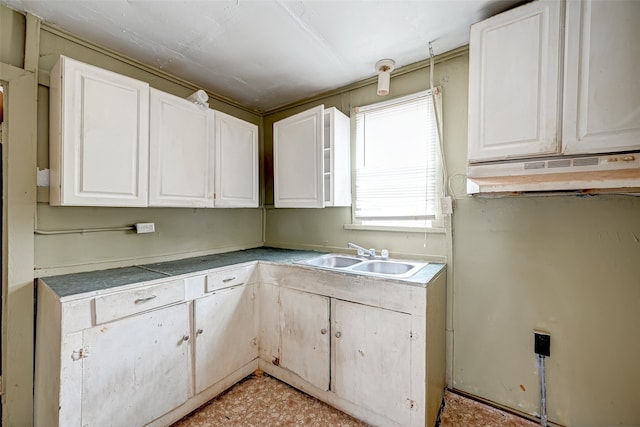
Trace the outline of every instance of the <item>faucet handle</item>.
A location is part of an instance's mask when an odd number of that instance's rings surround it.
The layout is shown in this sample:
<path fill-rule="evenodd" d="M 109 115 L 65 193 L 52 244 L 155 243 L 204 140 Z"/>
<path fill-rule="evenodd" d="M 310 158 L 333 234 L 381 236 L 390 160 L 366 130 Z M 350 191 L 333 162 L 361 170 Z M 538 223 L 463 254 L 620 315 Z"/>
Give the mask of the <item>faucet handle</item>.
<path fill-rule="evenodd" d="M 368 251 L 370 251 L 370 255 L 373 257 L 377 256 L 376 255 L 376 251 L 375 248 L 372 248 Z"/>
<path fill-rule="evenodd" d="M 386 258 L 385 259 L 389 257 L 389 251 L 386 249 L 382 249 L 380 254 L 382 258 Z"/>
<path fill-rule="evenodd" d="M 364 256 L 364 250 L 362 249 L 357 249 L 357 255 L 360 256 Z"/>

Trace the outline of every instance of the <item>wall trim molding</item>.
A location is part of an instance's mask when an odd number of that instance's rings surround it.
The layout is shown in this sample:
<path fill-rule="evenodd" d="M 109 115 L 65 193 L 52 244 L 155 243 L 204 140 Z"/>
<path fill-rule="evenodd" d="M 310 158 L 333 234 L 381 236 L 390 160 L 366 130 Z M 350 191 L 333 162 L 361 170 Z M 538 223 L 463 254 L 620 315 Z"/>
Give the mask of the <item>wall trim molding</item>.
<path fill-rule="evenodd" d="M 329 91 L 325 92 L 278 107 L 262 112 L 263 117 L 291 109 L 306 104 L 316 102 L 328 97 L 339 95 L 370 85 L 377 84 L 377 76 L 375 76 Z M 429 58 L 401 67 L 392 72 L 391 76 L 396 77 L 422 69 L 430 67 L 430 59 Z M 441 54 L 434 57 L 434 64 L 436 64 L 462 56 L 467 55 L 470 47 L 466 45 Z"/>
<path fill-rule="evenodd" d="M 111 49 L 88 41 L 65 30 L 52 24 L 42 22 L 41 30 L 48 32 L 85 47 L 125 63 L 129 65 L 194 91 L 201 88 L 186 80 L 154 67 L 148 65 L 128 56 Z M 205 89 L 210 98 L 228 105 L 235 108 L 254 114 L 261 115 L 261 112 L 247 107 L 231 99 L 218 94 L 213 93 Z M 40 70 L 41 74 L 38 83 L 45 86 L 49 86 L 49 75 L 48 70 Z"/>

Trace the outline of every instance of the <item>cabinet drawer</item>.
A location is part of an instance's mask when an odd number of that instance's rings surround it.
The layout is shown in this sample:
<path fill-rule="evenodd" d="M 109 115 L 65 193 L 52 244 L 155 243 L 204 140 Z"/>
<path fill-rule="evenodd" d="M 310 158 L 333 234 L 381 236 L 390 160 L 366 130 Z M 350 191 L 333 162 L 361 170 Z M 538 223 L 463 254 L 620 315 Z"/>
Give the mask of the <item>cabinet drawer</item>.
<path fill-rule="evenodd" d="M 211 292 L 216 290 L 233 286 L 237 286 L 242 284 L 249 283 L 251 279 L 251 275 L 254 270 L 254 265 L 247 266 L 216 271 L 207 275 L 206 280 L 206 292 Z"/>
<path fill-rule="evenodd" d="M 183 280 L 175 280 L 155 285 L 103 296 L 94 299 L 95 317 L 95 324 L 100 324 L 124 317 L 181 301 L 185 299 L 185 289 Z"/>

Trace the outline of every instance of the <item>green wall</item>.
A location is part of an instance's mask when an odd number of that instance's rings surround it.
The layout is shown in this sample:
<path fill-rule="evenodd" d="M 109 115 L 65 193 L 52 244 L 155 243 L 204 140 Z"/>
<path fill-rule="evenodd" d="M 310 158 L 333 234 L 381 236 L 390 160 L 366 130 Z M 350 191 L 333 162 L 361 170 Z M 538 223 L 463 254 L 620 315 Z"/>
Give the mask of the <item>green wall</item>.
<path fill-rule="evenodd" d="M 154 234 L 138 235 L 130 231 L 47 235 L 35 234 L 35 249 L 36 275 L 40 276 L 166 260 L 253 247 L 262 245 L 263 209 L 116 208 L 80 207 L 53 207 L 48 205 L 48 187 L 39 187 L 36 223 L 36 229 L 44 231 L 128 226 L 137 222 L 154 222 L 157 230 Z M 186 98 L 195 88 L 180 80 L 74 38 L 61 32 L 46 27 L 41 31 L 40 46 L 40 84 L 38 94 L 38 150 L 37 165 L 40 170 L 48 169 L 48 74 L 60 54 L 147 82 L 153 87 Z M 214 98 L 209 101 L 211 107 L 259 125 L 261 121 L 260 115 L 232 104 Z"/>
<path fill-rule="evenodd" d="M 533 328 L 551 332 L 551 357 L 546 360 L 548 411 L 550 420 L 573 426 L 640 426 L 640 401 L 636 386 L 640 381 L 640 222 L 640 198 L 625 196 L 567 197 L 549 197 L 459 200 L 454 219 L 454 322 L 453 387 L 529 413 L 538 411 L 539 391 L 537 370 L 533 353 Z"/>
<path fill-rule="evenodd" d="M 551 421 L 570 426 L 640 425 L 640 408 L 636 386 L 640 381 L 640 203 L 640 197 L 618 195 L 486 198 L 466 196 L 465 188 L 468 99 L 468 56 L 465 52 L 434 66 L 435 84 L 442 87 L 445 154 L 456 208 L 446 234 L 422 234 L 345 230 L 342 225 L 351 221 L 349 208 L 305 209 L 267 209 L 266 243 L 281 246 L 320 248 L 324 246 L 343 251 L 348 240 L 377 248 L 388 247 L 394 255 L 429 256 L 446 256 L 449 264 L 447 356 L 449 386 L 527 414 L 539 413 L 539 378 L 533 347 L 533 329 L 551 332 L 551 358 L 547 359 L 548 416 Z M 335 106 L 348 113 L 350 107 L 376 102 L 375 86 L 373 84 L 265 116 L 265 170 L 271 169 L 272 122 L 314 105 Z M 399 96 L 428 88 L 428 71 L 427 67 L 391 78 L 391 97 Z M 273 181 L 266 178 L 267 204 L 272 202 Z"/>
<path fill-rule="evenodd" d="M 24 62 L 25 30 L 26 26 L 24 16 L 14 12 L 2 5 L 0 5 L 0 40 L 0 62 L 19 68 L 23 68 Z"/>

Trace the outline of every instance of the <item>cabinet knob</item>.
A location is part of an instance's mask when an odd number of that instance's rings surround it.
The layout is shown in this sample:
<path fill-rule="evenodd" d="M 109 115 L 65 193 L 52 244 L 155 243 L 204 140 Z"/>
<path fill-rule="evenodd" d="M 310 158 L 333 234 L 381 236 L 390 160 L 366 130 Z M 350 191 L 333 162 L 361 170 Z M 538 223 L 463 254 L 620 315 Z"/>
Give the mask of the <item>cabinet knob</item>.
<path fill-rule="evenodd" d="M 335 333 L 335 337 L 338 338 L 340 338 L 342 334 L 341 335 L 341 331 L 340 333 L 339 331 Z"/>
<path fill-rule="evenodd" d="M 325 335 L 327 333 L 327 329 L 326 328 L 322 328 L 320 332 L 321 332 L 322 335 Z"/>
<path fill-rule="evenodd" d="M 184 335 L 182 338 L 182 340 L 186 342 L 187 341 L 191 338 L 190 337 L 189 335 Z"/>
<path fill-rule="evenodd" d="M 199 335 L 203 333 L 203 329 L 197 329 L 196 333 L 198 334 L 196 335 Z"/>

